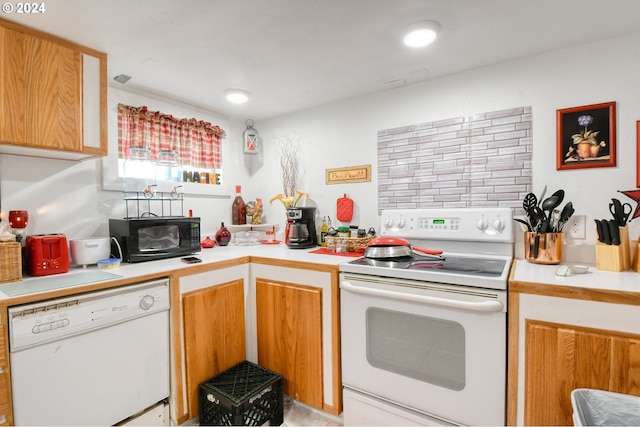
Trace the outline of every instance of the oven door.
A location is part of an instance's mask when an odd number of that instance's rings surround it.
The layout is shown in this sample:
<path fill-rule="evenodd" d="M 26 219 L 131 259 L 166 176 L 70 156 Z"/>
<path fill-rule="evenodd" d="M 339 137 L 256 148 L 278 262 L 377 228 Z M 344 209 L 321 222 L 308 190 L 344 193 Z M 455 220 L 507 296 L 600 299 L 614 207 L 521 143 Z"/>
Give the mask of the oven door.
<path fill-rule="evenodd" d="M 449 422 L 466 425 L 505 425 L 506 373 L 506 292 L 371 276 L 341 273 L 342 362 L 344 386 L 397 405 Z M 350 414 L 345 406 L 345 422 L 360 424 L 357 414 Z"/>

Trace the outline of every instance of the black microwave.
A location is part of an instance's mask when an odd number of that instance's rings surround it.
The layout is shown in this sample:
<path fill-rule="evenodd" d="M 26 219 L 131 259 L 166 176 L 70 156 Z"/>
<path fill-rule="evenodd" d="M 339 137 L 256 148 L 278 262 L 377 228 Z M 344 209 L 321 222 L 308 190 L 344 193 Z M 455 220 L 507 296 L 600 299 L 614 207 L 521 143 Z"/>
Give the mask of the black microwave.
<path fill-rule="evenodd" d="M 109 224 L 110 236 L 117 240 L 117 246 L 112 238 L 112 253 L 118 254 L 121 250 L 123 261 L 131 263 L 156 260 L 192 254 L 201 250 L 200 218 L 194 217 L 150 217 L 144 218 L 110 219 Z"/>

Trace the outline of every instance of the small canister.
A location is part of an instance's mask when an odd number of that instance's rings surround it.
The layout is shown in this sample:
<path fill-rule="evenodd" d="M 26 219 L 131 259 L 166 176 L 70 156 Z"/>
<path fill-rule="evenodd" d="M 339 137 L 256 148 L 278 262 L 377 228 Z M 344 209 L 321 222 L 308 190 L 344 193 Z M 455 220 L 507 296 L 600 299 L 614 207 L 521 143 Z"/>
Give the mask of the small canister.
<path fill-rule="evenodd" d="M 349 227 L 350 233 L 350 237 L 353 238 L 357 238 L 358 234 L 358 226 L 356 225 L 352 225 Z"/>

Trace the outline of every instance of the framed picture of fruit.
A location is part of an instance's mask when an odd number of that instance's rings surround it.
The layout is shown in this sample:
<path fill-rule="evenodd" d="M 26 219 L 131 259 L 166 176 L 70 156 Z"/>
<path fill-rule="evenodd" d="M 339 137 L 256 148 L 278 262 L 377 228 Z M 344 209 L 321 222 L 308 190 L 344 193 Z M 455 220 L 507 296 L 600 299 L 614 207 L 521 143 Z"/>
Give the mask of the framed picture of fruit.
<path fill-rule="evenodd" d="M 557 153 L 556 166 L 557 170 L 597 167 L 616 167 L 616 119 L 615 102 L 602 103 L 562 109 L 558 109 L 556 115 Z"/>

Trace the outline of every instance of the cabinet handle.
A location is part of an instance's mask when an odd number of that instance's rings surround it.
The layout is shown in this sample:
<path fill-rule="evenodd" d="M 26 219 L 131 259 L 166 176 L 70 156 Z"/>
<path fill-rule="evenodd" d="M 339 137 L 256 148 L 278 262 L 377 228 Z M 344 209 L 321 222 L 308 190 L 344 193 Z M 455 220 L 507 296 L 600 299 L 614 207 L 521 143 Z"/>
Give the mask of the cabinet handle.
<path fill-rule="evenodd" d="M 7 416 L 5 415 L 0 415 L 0 424 L 5 424 L 7 421 Z"/>
<path fill-rule="evenodd" d="M 488 300 L 480 302 L 471 302 L 452 299 L 442 298 L 420 295 L 409 295 L 402 293 L 384 290 L 370 288 L 366 288 L 355 286 L 346 281 L 342 281 L 340 287 L 345 290 L 357 293 L 387 298 L 391 298 L 423 303 L 464 309 L 473 311 L 488 312 L 499 312 L 503 310 L 504 306 L 501 301 L 493 300 Z"/>

